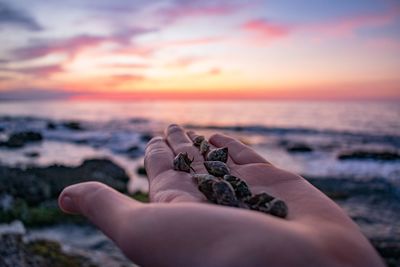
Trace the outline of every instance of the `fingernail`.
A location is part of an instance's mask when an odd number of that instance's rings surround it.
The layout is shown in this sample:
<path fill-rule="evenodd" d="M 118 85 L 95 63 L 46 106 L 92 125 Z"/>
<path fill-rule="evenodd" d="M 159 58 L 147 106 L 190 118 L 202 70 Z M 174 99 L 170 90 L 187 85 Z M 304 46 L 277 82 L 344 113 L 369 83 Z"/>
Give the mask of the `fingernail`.
<path fill-rule="evenodd" d="M 178 124 L 171 124 L 167 127 L 170 129 L 170 128 L 179 127 Z"/>
<path fill-rule="evenodd" d="M 73 201 L 71 197 L 67 196 L 64 196 L 61 200 L 61 205 L 63 210 L 70 212 L 75 212 L 75 206 Z"/>

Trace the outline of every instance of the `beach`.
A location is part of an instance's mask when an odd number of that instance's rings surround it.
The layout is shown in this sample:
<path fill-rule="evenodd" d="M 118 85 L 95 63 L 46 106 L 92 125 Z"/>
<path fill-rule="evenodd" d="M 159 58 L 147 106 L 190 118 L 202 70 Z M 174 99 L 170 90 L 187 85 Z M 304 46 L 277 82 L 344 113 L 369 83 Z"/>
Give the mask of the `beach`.
<path fill-rule="evenodd" d="M 191 101 L 182 102 L 162 101 L 112 102 L 78 101 L 34 101 L 30 102 L 0 102 L 0 233 L 2 238 L 21 252 L 19 257 L 9 260 L 22 261 L 35 255 L 38 262 L 46 260 L 44 251 L 35 249 L 38 245 L 54 250 L 63 257 L 67 257 L 78 266 L 99 266 L 106 261 L 107 266 L 133 266 L 110 241 L 81 217 L 62 214 L 58 209 L 56 199 L 62 188 L 70 184 L 91 180 L 103 182 L 123 193 L 146 202 L 148 186 L 143 165 L 143 159 L 146 143 L 154 136 L 162 135 L 165 127 L 171 123 L 177 123 L 188 129 L 207 136 L 220 132 L 233 136 L 252 147 L 274 165 L 301 175 L 335 201 L 359 226 L 361 230 L 383 257 L 389 266 L 399 266 L 400 249 L 400 106 L 397 102 L 261 101 Z M 0 254 L 4 259 L 13 252 L 2 247 Z"/>

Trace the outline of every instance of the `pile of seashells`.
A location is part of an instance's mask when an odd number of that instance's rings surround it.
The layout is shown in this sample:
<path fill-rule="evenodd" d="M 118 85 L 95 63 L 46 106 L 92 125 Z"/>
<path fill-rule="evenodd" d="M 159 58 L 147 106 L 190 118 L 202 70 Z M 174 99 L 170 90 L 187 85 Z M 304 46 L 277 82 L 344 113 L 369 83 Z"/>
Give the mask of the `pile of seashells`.
<path fill-rule="evenodd" d="M 237 177 L 230 174 L 229 168 L 226 164 L 228 160 L 228 147 L 210 149 L 210 145 L 204 136 L 197 136 L 193 141 L 194 146 L 198 147 L 201 154 L 205 157 L 204 165 L 209 174 L 193 174 L 193 178 L 199 189 L 210 202 L 216 204 L 221 205 L 248 209 L 266 213 L 281 218 L 285 218 L 289 212 L 285 202 L 270 195 L 265 192 L 253 195 L 245 181 Z M 190 166 L 194 159 L 190 159 L 187 153 L 179 153 L 174 160 L 174 169 L 178 171 L 190 172 L 195 170 Z"/>

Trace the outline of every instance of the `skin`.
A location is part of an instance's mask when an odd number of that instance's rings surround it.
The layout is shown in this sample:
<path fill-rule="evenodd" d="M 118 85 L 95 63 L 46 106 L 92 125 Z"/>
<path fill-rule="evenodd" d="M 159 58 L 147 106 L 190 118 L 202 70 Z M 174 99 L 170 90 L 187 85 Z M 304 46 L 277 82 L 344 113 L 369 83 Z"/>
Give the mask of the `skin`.
<path fill-rule="evenodd" d="M 180 126 L 172 125 L 166 130 L 164 137 L 153 138 L 146 147 L 145 163 L 150 185 L 149 191 L 151 203 L 145 204 L 131 199 L 100 183 L 90 182 L 73 185 L 64 189 L 59 198 L 59 205 L 64 212 L 84 215 L 118 245 L 128 258 L 141 266 L 301 266 L 350 266 L 375 267 L 385 266 L 377 253 L 350 218 L 331 200 L 300 176 L 275 167 L 249 147 L 235 139 L 221 134 L 214 134 L 209 140 L 212 147 L 228 147 L 229 151 L 228 165 L 232 174 L 244 179 L 248 184 L 253 193 L 266 192 L 285 201 L 289 209 L 288 219 L 282 219 L 254 211 L 208 204 L 193 182 L 190 174 L 173 170 L 173 158 L 180 152 L 187 152 L 190 157 L 194 157 L 193 167 L 197 173 L 207 173 L 202 163 L 203 158 L 191 140 L 197 135 L 193 132 L 186 133 Z"/>

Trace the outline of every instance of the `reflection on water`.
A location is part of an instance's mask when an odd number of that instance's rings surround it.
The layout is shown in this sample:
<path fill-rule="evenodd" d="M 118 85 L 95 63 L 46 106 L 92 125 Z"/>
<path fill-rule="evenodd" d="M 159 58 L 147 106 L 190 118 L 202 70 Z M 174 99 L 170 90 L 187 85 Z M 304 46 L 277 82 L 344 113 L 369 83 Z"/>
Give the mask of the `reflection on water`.
<path fill-rule="evenodd" d="M 400 134 L 400 104 L 395 102 L 329 102 L 325 101 L 317 102 L 271 101 L 150 101 L 124 102 L 94 102 L 64 101 L 48 101 L 46 102 L 1 102 L 0 107 L 0 115 L 20 115 L 35 116 L 59 119 L 77 119 L 97 121 L 102 121 L 114 119 L 125 119 L 135 117 L 141 117 L 171 123 L 213 125 L 265 125 L 271 127 L 281 127 L 321 129 L 325 129 L 394 134 Z"/>

